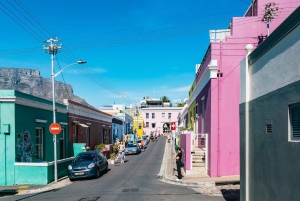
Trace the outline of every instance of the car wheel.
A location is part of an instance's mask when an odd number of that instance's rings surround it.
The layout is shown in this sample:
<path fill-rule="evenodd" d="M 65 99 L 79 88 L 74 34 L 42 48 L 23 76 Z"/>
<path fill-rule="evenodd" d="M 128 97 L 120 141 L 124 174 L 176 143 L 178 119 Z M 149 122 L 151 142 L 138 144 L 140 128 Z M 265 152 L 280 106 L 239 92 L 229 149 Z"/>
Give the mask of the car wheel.
<path fill-rule="evenodd" d="M 74 181 L 74 179 L 70 178 L 69 179 L 70 181 Z"/>
<path fill-rule="evenodd" d="M 108 171 L 108 163 L 106 164 L 105 173 L 109 172 Z"/>
<path fill-rule="evenodd" d="M 95 178 L 99 178 L 100 176 L 100 171 L 98 167 L 96 173 Z"/>

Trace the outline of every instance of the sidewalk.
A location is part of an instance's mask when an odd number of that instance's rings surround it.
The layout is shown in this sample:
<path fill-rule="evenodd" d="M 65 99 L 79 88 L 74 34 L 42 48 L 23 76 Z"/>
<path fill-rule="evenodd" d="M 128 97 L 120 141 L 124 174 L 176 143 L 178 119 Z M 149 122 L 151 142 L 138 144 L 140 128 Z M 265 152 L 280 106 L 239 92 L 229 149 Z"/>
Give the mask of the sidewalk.
<path fill-rule="evenodd" d="M 174 158 L 173 160 L 172 160 L 170 143 L 169 145 L 166 140 L 165 150 L 162 164 L 158 178 L 165 182 L 180 185 L 196 187 L 207 186 L 225 185 L 228 184 L 239 184 L 240 179 L 240 175 L 233 176 L 211 177 L 210 177 L 206 174 L 205 170 L 201 171 L 202 170 L 196 171 L 191 171 L 189 175 L 184 174 L 184 172 L 182 169 L 183 177 L 181 181 L 176 181 L 177 177 L 176 163 Z"/>
<path fill-rule="evenodd" d="M 24 185 L 6 186 L 0 186 L 0 198 L 10 197 L 15 195 L 35 193 L 47 191 L 50 191 L 54 189 L 63 187 L 68 185 L 72 183 L 68 178 L 69 177 L 65 177 L 58 179 L 58 182 L 53 182 L 47 185 Z"/>

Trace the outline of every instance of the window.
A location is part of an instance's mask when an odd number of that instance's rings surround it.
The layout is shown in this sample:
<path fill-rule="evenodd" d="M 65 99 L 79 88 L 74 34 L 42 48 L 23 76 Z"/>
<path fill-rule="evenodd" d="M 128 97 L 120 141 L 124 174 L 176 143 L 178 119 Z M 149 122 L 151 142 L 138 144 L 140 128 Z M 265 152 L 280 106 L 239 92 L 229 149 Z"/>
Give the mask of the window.
<path fill-rule="evenodd" d="M 168 119 L 171 119 L 171 113 L 168 113 Z"/>
<path fill-rule="evenodd" d="M 146 128 L 149 128 L 149 122 L 146 122 Z"/>
<path fill-rule="evenodd" d="M 37 160 L 41 160 L 44 161 L 44 157 L 43 144 L 43 128 L 36 128 L 36 158 Z"/>
<path fill-rule="evenodd" d="M 155 119 L 155 113 L 152 113 L 152 119 Z"/>
<path fill-rule="evenodd" d="M 289 105 L 290 121 L 290 138 L 291 140 L 295 140 L 299 141 L 300 139 L 300 104 Z"/>
<path fill-rule="evenodd" d="M 205 98 L 204 96 L 201 100 L 202 113 L 201 114 L 201 133 L 204 134 L 205 132 L 205 113 L 206 107 L 205 102 Z"/>
<path fill-rule="evenodd" d="M 162 113 L 162 118 L 165 118 L 165 113 Z"/>
<path fill-rule="evenodd" d="M 140 122 L 138 125 L 139 130 L 140 129 L 142 129 L 142 124 Z"/>
<path fill-rule="evenodd" d="M 157 123 L 152 123 L 152 128 L 155 128 L 156 124 Z"/>
<path fill-rule="evenodd" d="M 149 119 L 149 113 L 146 113 L 146 119 Z"/>

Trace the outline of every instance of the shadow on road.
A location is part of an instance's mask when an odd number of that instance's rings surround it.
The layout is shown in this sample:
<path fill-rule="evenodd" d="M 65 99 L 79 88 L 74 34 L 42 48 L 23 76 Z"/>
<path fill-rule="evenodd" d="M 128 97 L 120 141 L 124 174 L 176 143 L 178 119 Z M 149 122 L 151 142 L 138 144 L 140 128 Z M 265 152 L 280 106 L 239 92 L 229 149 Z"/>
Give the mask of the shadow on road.
<path fill-rule="evenodd" d="M 226 201 L 240 201 L 240 190 L 238 189 L 222 189 L 221 192 L 223 196 Z"/>

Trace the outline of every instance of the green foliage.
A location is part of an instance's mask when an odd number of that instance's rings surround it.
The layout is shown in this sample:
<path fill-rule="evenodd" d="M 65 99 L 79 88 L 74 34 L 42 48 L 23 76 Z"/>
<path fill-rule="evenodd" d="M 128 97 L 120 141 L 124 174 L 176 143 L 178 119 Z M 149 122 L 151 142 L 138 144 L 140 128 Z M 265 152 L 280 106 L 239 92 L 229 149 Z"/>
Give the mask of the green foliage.
<path fill-rule="evenodd" d="M 115 153 L 111 153 L 110 155 L 110 159 L 114 160 L 117 156 L 117 154 Z"/>
<path fill-rule="evenodd" d="M 119 145 L 116 143 L 114 143 L 113 146 L 113 153 L 117 153 L 117 150 Z"/>
<path fill-rule="evenodd" d="M 164 97 L 161 97 L 162 102 L 170 102 L 170 99 L 166 96 L 162 96 Z"/>
<path fill-rule="evenodd" d="M 101 143 L 101 144 L 95 146 L 94 150 L 100 150 L 101 151 L 105 149 L 105 144 Z"/>

